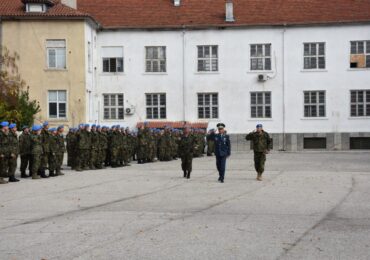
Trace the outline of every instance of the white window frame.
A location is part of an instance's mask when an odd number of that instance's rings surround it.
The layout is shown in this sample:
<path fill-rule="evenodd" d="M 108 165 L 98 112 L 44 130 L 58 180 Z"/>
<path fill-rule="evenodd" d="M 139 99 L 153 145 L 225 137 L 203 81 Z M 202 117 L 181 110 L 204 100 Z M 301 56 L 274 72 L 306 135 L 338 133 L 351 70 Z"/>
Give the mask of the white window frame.
<path fill-rule="evenodd" d="M 306 71 L 321 71 L 326 70 L 327 63 L 326 58 L 326 42 L 306 42 L 304 43 L 303 44 L 303 70 Z M 316 67 L 314 68 L 305 68 L 305 61 L 306 57 L 307 59 L 311 59 L 315 58 L 316 60 Z M 323 44 L 324 48 L 324 54 L 319 54 L 320 46 L 320 44 Z M 319 60 L 322 58 L 324 59 L 324 68 L 319 68 L 320 64 Z M 309 54 L 306 55 L 305 52 L 305 45 L 308 44 L 309 46 Z M 311 54 L 312 46 L 313 45 L 315 45 L 316 54 Z M 310 63 L 311 65 L 311 60 Z"/>
<path fill-rule="evenodd" d="M 219 45 L 197 45 L 197 72 L 200 73 L 212 73 L 219 72 Z M 209 66 L 209 70 L 205 69 L 204 70 L 200 70 L 199 62 L 201 61 L 206 62 L 208 62 Z M 209 57 L 204 57 L 205 55 L 205 48 L 209 48 Z M 216 57 L 213 57 L 213 50 L 214 46 L 217 50 L 217 54 Z M 202 48 L 203 57 L 200 57 L 199 54 L 200 48 Z M 213 65 L 214 61 L 216 64 L 216 69 L 213 69 Z"/>
<path fill-rule="evenodd" d="M 67 120 L 68 116 L 68 94 L 67 90 L 48 90 L 47 105 L 48 119 L 55 120 L 61 119 L 66 120 Z M 50 114 L 50 103 L 56 103 L 57 115 L 56 117 L 51 117 Z M 63 104 L 64 103 L 65 105 L 65 117 L 61 117 L 60 114 L 59 108 L 59 104 Z M 57 94 L 57 100 L 55 101 L 50 101 L 50 92 L 56 92 Z M 64 101 L 60 101 L 59 98 L 59 92 L 65 92 L 66 100 Z"/>
<path fill-rule="evenodd" d="M 46 42 L 46 52 L 47 62 L 46 60 L 48 70 L 66 70 L 67 68 L 67 41 L 64 39 L 47 39 Z M 58 67 L 58 58 L 57 51 L 59 50 L 63 50 L 64 48 L 64 54 L 65 62 L 64 60 L 65 66 L 63 67 Z M 50 59 L 49 51 L 50 51 L 53 50 L 55 51 L 55 67 L 50 67 L 50 63 L 49 59 Z M 56 41 L 54 42 L 60 41 L 60 42 L 64 41 L 64 47 L 49 47 L 49 42 L 53 42 L 51 41 Z"/>
<path fill-rule="evenodd" d="M 100 50 L 101 52 L 101 72 L 104 74 L 123 74 L 125 70 L 125 66 L 124 61 L 125 63 L 124 57 L 125 53 L 124 52 L 124 47 L 122 46 L 102 46 Z M 103 50 L 106 49 L 107 49 L 111 48 L 121 49 L 122 53 L 122 55 L 111 54 L 107 56 L 106 57 Z M 110 61 L 111 59 L 115 59 L 115 62 L 116 66 L 115 71 L 111 71 L 111 66 Z M 104 61 L 107 60 L 108 60 L 109 66 L 109 71 L 104 71 Z M 118 65 L 118 60 L 121 60 L 122 62 L 122 71 L 118 71 L 119 66 Z"/>
<path fill-rule="evenodd" d="M 272 71 L 272 44 L 270 43 L 264 43 L 260 44 L 250 44 L 250 71 Z M 253 64 L 252 60 L 262 60 L 262 69 L 254 68 L 253 69 Z M 266 69 L 266 60 L 269 59 L 270 61 L 270 68 L 268 69 Z M 262 47 L 262 55 L 260 56 L 258 56 L 258 51 L 257 51 L 260 46 Z M 252 49 L 254 45 L 256 49 L 256 55 L 254 56 L 252 56 Z M 266 46 L 269 46 L 270 50 L 270 55 L 266 55 Z"/>
<path fill-rule="evenodd" d="M 268 118 L 266 119 L 271 119 L 272 117 L 272 95 L 271 91 L 253 91 L 251 92 L 250 93 L 250 118 L 255 119 L 259 119 L 259 118 L 263 119 Z M 255 94 L 256 96 L 256 103 L 254 104 L 252 104 L 252 95 Z M 258 116 L 258 107 L 262 107 L 262 116 Z M 266 116 L 266 107 L 269 107 L 270 109 L 270 116 Z M 262 94 L 262 103 L 258 103 L 258 95 L 261 94 Z M 252 108 L 255 107 L 256 109 L 256 116 L 253 116 L 252 113 Z M 269 94 L 270 102 L 268 103 L 266 103 L 266 94 Z"/>
<path fill-rule="evenodd" d="M 146 113 L 146 118 L 149 120 L 167 119 L 167 97 L 166 93 L 145 93 L 145 97 Z M 153 102 L 154 98 L 152 97 L 157 96 L 157 105 L 154 105 Z M 154 109 L 157 109 L 158 113 L 158 117 L 154 117 Z M 161 104 L 161 97 L 163 94 L 164 98 L 165 104 Z M 165 117 L 162 117 L 161 111 L 164 107 L 165 115 Z M 151 99 L 151 105 L 148 105 L 148 97 L 152 98 Z M 151 116 L 149 116 L 148 109 L 152 110 L 151 111 Z"/>
<path fill-rule="evenodd" d="M 45 13 L 47 9 L 46 5 L 45 4 L 35 3 L 27 3 L 26 6 L 26 12 L 31 13 Z M 41 7 L 41 11 L 31 11 L 32 7 Z"/>
<path fill-rule="evenodd" d="M 167 50 L 166 46 L 145 46 L 145 73 L 166 73 L 167 71 Z M 156 49 L 157 53 L 157 58 L 149 58 L 149 50 L 153 48 L 153 54 L 155 49 Z M 156 71 L 154 68 L 154 65 L 156 62 L 158 66 Z M 160 57 L 160 56 L 161 51 L 163 53 L 164 57 Z M 148 62 L 150 62 L 150 68 L 148 71 Z M 164 63 L 162 67 L 162 62 Z"/>
<path fill-rule="evenodd" d="M 103 120 L 106 121 L 111 121 L 124 120 L 125 118 L 124 98 L 124 94 L 122 93 L 103 93 L 103 97 L 102 95 L 103 101 L 102 100 L 103 108 Z M 105 114 L 105 110 L 108 109 L 109 109 L 109 118 L 106 118 Z M 105 105 L 105 97 L 108 96 L 108 105 Z M 119 96 L 122 96 L 122 105 L 119 104 Z M 122 109 L 122 118 L 119 117 L 119 110 Z M 116 105 L 112 105 L 112 96 L 114 96 L 115 104 Z M 112 110 L 113 108 L 115 112 L 115 118 L 112 117 Z"/>
<path fill-rule="evenodd" d="M 351 70 L 357 70 L 366 69 L 370 69 L 370 40 L 356 40 L 354 41 L 350 41 L 350 58 L 349 65 Z M 361 54 L 365 55 L 365 67 L 351 67 L 351 56 L 354 55 L 361 55 Z M 363 43 L 363 52 L 359 53 L 358 46 L 359 43 Z M 352 53 L 352 43 L 356 43 L 356 53 Z M 369 66 L 366 65 L 369 64 Z"/>
<path fill-rule="evenodd" d="M 357 118 L 370 117 L 370 110 L 368 114 L 367 111 L 367 106 L 369 106 L 370 107 L 370 98 L 367 102 L 367 95 L 369 95 L 369 99 L 370 97 L 370 90 L 350 90 L 350 117 L 353 118 Z M 358 96 L 359 92 L 362 92 L 363 96 L 363 101 L 361 102 L 358 101 Z M 356 92 L 356 101 L 354 102 L 352 102 L 352 92 Z M 359 106 L 362 105 L 363 107 L 363 115 L 359 115 Z M 352 115 L 352 106 L 356 106 L 356 115 Z"/>
<path fill-rule="evenodd" d="M 304 118 L 325 118 L 327 114 L 326 107 L 326 91 L 324 90 L 309 90 L 307 91 L 303 91 L 303 114 Z M 316 93 L 316 102 L 314 103 L 312 103 L 311 98 L 312 98 L 311 93 Z M 324 93 L 324 103 L 321 103 L 319 97 L 320 97 L 320 93 Z M 312 113 L 312 109 L 311 111 L 312 106 L 315 106 L 316 108 L 316 116 L 313 116 Z M 308 93 L 309 93 L 309 102 L 307 103 L 305 103 L 305 94 Z M 305 112 L 306 106 L 310 107 L 309 115 L 306 116 Z M 324 108 L 324 115 L 320 115 L 320 106 L 323 106 Z"/>
<path fill-rule="evenodd" d="M 219 93 L 215 92 L 211 92 L 207 93 L 205 92 L 201 92 L 203 93 L 197 93 L 197 115 L 198 119 L 218 119 L 219 117 L 220 112 L 219 103 Z M 205 105 L 206 95 L 210 95 L 209 100 L 210 100 L 209 105 Z M 213 99 L 213 95 L 216 95 L 217 97 L 217 104 L 214 104 Z M 203 103 L 204 104 L 200 104 L 199 99 L 200 95 L 202 95 Z M 206 116 L 206 111 L 207 107 L 209 110 L 209 117 Z M 214 109 L 217 108 L 217 115 L 215 118 L 214 113 Z M 200 116 L 200 111 L 203 110 L 203 117 Z"/>

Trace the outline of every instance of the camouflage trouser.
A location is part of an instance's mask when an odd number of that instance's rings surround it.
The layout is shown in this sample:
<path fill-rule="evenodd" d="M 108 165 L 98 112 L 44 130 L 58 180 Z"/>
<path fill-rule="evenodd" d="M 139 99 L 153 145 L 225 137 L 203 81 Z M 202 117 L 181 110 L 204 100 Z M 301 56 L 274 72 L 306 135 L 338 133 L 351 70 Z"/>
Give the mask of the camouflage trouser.
<path fill-rule="evenodd" d="M 32 159 L 32 172 L 33 174 L 37 174 L 39 170 L 40 170 L 42 166 L 41 165 L 41 155 L 37 154 L 39 155 L 31 155 Z"/>
<path fill-rule="evenodd" d="M 56 170 L 57 168 L 57 161 L 56 154 L 54 153 L 50 153 L 50 155 L 48 159 L 49 167 L 49 172 L 52 172 Z"/>
<path fill-rule="evenodd" d="M 110 153 L 110 155 L 111 159 L 110 157 L 111 165 L 113 166 L 117 166 L 120 158 L 119 159 L 120 153 L 120 149 L 117 147 L 113 147 L 115 148 L 111 148 Z"/>
<path fill-rule="evenodd" d="M 101 149 L 99 150 L 98 151 L 97 161 L 97 165 L 100 169 L 102 167 L 104 162 L 105 162 L 106 158 L 106 151 L 105 149 Z"/>
<path fill-rule="evenodd" d="M 185 171 L 191 172 L 192 170 L 192 164 L 193 156 L 190 154 L 185 155 L 181 156 L 181 160 L 182 162 L 181 167 L 182 165 L 182 170 Z"/>
<path fill-rule="evenodd" d="M 90 160 L 89 165 L 90 167 L 95 166 L 97 165 L 98 157 L 98 150 L 96 148 L 92 148 L 90 151 Z"/>
<path fill-rule="evenodd" d="M 207 144 L 207 155 L 212 155 L 214 152 L 215 147 L 214 145 L 214 141 L 208 141 Z"/>
<path fill-rule="evenodd" d="M 74 159 L 75 154 L 74 156 L 73 151 L 71 148 L 69 151 L 68 149 L 67 160 L 67 166 L 73 167 L 75 166 Z"/>
<path fill-rule="evenodd" d="M 8 160 L 8 175 L 9 177 L 14 176 L 15 176 L 15 174 L 17 167 L 17 156 L 13 157 L 10 157 Z"/>
<path fill-rule="evenodd" d="M 89 163 L 90 151 L 89 149 L 79 149 L 77 159 L 78 157 L 78 162 L 77 164 L 79 168 L 82 168 L 89 167 Z"/>
<path fill-rule="evenodd" d="M 45 153 L 41 155 L 41 169 L 44 170 L 47 168 L 48 168 L 49 164 L 50 154 L 49 152 L 47 153 Z"/>
<path fill-rule="evenodd" d="M 57 153 L 56 156 L 56 173 L 60 173 L 62 165 L 63 165 L 64 153 Z"/>
<path fill-rule="evenodd" d="M 266 156 L 264 152 L 254 152 L 254 163 L 256 172 L 262 174 L 264 172 L 264 168 L 266 159 Z"/>
<path fill-rule="evenodd" d="M 139 160 L 143 160 L 147 158 L 147 147 L 143 145 L 139 145 L 137 153 L 137 156 Z"/>
<path fill-rule="evenodd" d="M 4 156 L 0 158 L 0 177 L 8 177 L 7 168 L 8 170 L 8 158 Z"/>
<path fill-rule="evenodd" d="M 32 171 L 32 156 L 29 154 L 23 154 L 25 155 L 21 155 L 21 164 L 20 169 L 21 173 L 25 174 L 24 173 L 26 172 L 27 168 L 28 167 L 30 174 Z"/>

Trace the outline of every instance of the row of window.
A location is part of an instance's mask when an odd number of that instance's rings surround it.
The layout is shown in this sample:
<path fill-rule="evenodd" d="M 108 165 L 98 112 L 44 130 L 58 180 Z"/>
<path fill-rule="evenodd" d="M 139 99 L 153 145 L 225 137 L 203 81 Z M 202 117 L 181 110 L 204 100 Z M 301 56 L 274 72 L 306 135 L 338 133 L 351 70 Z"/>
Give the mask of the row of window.
<path fill-rule="evenodd" d="M 304 117 L 326 117 L 326 91 L 304 91 Z M 271 98 L 271 92 L 250 92 L 250 118 L 272 118 Z M 217 119 L 219 116 L 219 98 L 218 93 L 198 93 L 198 119 Z M 104 120 L 124 120 L 124 98 L 123 94 L 103 94 Z M 166 110 L 166 93 L 150 93 L 146 94 L 146 119 L 166 119 L 167 115 Z M 357 117 L 370 116 L 370 90 L 351 90 L 350 95 L 351 117 Z M 66 91 L 49 91 L 48 97 L 49 109 L 49 118 L 66 118 L 66 106 L 67 100 Z"/>
<path fill-rule="evenodd" d="M 317 43 L 304 43 L 303 59 L 304 69 L 312 70 L 313 69 L 321 70 L 326 68 L 326 50 L 324 41 Z M 255 71 L 270 71 L 272 66 L 272 44 L 250 44 L 250 70 Z M 205 45 L 203 46 L 197 46 L 197 68 L 198 72 L 217 72 L 219 69 L 218 63 L 219 55 L 217 45 Z M 149 73 L 162 72 L 167 72 L 166 57 L 166 46 L 147 46 L 145 49 L 145 71 Z M 108 73 L 124 72 L 124 62 L 123 47 L 102 47 L 102 71 Z M 66 40 L 47 40 L 47 46 L 48 68 L 55 69 L 66 69 Z M 350 55 L 350 68 L 370 68 L 370 41 L 351 41 Z M 91 42 L 88 43 L 89 53 L 89 65 L 91 62 Z"/>

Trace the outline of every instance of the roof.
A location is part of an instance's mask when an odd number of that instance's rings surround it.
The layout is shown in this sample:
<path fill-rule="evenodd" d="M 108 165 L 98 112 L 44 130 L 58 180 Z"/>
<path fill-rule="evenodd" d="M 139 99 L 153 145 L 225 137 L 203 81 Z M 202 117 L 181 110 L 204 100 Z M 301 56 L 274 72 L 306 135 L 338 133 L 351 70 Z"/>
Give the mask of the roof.
<path fill-rule="evenodd" d="M 0 15 L 3 19 L 7 17 L 16 18 L 61 18 L 65 17 L 74 18 L 92 18 L 88 13 L 78 10 L 72 8 L 62 4 L 59 0 L 29 0 L 25 1 L 19 0 L 0 0 Z M 49 9 L 44 13 L 29 13 L 25 12 L 24 2 L 33 3 L 44 3 L 49 5 Z"/>
<path fill-rule="evenodd" d="M 189 27 L 224 27 L 247 26 L 299 25 L 312 24 L 353 23 L 364 22 L 370 22 L 370 0 L 233 0 L 234 6 L 234 10 L 235 22 L 225 22 L 225 4 L 226 0 L 181 0 L 181 5 L 178 7 L 174 6 L 173 0 L 77 0 L 79 10 L 90 14 L 98 20 L 104 28 L 180 28 L 184 26 Z"/>
<path fill-rule="evenodd" d="M 175 122 L 163 121 L 150 121 L 146 123 L 148 123 L 148 127 L 151 128 L 155 128 L 162 129 L 166 127 L 167 126 L 172 128 L 181 129 L 185 127 L 185 126 L 189 126 L 193 128 L 200 129 L 207 129 L 208 125 L 208 123 L 206 122 L 189 122 L 179 121 Z M 137 124 L 137 128 L 138 128 L 144 125 L 144 122 L 138 122 Z"/>

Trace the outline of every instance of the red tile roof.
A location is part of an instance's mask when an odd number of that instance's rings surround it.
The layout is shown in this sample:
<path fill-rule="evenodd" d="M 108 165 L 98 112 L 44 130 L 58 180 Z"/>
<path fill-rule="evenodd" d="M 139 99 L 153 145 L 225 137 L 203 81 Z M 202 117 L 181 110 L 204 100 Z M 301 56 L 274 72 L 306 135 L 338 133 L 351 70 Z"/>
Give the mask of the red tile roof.
<path fill-rule="evenodd" d="M 202 129 L 207 129 L 208 125 L 208 123 L 206 122 L 186 122 L 180 121 L 176 122 L 160 121 L 148 121 L 148 127 L 151 128 L 159 128 L 161 129 L 166 127 L 167 126 L 178 129 L 181 129 L 185 127 L 185 126 L 189 126 L 193 128 Z M 137 124 L 137 128 L 141 127 L 144 123 L 145 122 L 138 122 Z"/>
<path fill-rule="evenodd" d="M 72 8 L 67 6 L 60 3 L 60 0 L 28 0 L 28 2 L 36 2 L 45 3 L 49 2 L 52 4 L 48 10 L 44 13 L 28 13 L 25 11 L 25 7 L 21 0 L 0 0 L 0 15 L 3 19 L 7 17 L 25 17 L 23 18 L 30 17 L 51 17 L 55 18 L 62 17 L 85 18 L 92 17 L 88 13 L 78 10 Z"/>
<path fill-rule="evenodd" d="M 175 7 L 172 0 L 77 0 L 79 10 L 89 13 L 94 17 L 106 28 L 181 28 L 182 26 L 193 27 L 254 26 L 277 25 L 325 24 L 336 23 L 347 23 L 370 22 L 370 0 L 234 0 L 234 14 L 236 21 L 232 23 L 225 22 L 225 4 L 226 0 L 181 0 L 181 6 Z"/>

